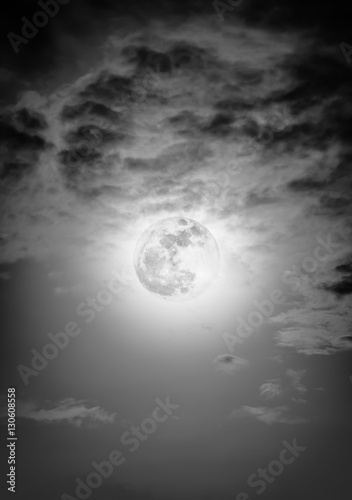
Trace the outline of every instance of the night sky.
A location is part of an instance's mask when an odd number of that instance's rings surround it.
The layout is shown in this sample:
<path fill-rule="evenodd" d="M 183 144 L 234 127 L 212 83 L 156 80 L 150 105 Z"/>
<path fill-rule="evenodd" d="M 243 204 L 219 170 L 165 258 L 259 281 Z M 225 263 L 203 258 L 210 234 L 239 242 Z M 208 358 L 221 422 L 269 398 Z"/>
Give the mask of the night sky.
<path fill-rule="evenodd" d="M 46 0 L 39 2 L 14 0 L 4 4 L 1 14 L 0 121 L 0 289 L 2 318 L 0 410 L 1 454 L 1 488 L 6 498 L 49 500 L 345 500 L 351 499 L 352 333 L 352 195 L 352 6 L 340 1 L 322 3 L 275 0 L 172 1 Z M 148 226 L 168 217 L 186 217 L 204 225 L 214 237 L 220 250 L 220 266 L 213 284 L 198 297 L 182 301 L 166 300 L 142 287 L 134 266 L 135 245 Z M 8 492 L 7 388 L 16 388 L 16 492 Z"/>

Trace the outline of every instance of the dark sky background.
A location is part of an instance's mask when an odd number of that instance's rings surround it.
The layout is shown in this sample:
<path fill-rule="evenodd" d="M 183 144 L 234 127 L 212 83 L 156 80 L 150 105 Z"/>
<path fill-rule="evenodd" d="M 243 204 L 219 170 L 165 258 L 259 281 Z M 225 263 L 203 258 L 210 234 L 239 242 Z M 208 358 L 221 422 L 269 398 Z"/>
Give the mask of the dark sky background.
<path fill-rule="evenodd" d="M 351 235 L 351 174 L 352 63 L 351 6 L 346 2 L 243 1 L 235 8 L 228 2 L 201 1 L 68 1 L 34 36 L 14 49 L 7 34 L 22 35 L 23 16 L 30 20 L 41 8 L 37 2 L 14 0 L 3 5 L 1 16 L 0 121 L 1 170 L 0 291 L 2 310 L 0 411 L 1 451 L 1 489 L 9 498 L 47 500 L 76 498 L 76 477 L 84 481 L 93 470 L 92 463 L 107 460 L 112 449 L 121 451 L 126 461 L 89 496 L 92 500 L 254 500 L 259 497 L 272 500 L 350 499 L 352 387 L 351 347 L 352 240 Z M 162 301 L 143 290 L 133 270 L 133 249 L 143 230 L 161 218 L 187 216 L 205 225 L 217 240 L 221 255 L 220 273 L 212 287 L 197 299 L 175 304 Z M 81 330 L 45 369 L 23 381 L 18 366 L 31 366 L 32 349 L 42 352 L 50 333 L 57 334 L 73 321 Z M 180 406 L 132 454 L 120 436 L 151 415 L 159 398 Z M 17 423 L 16 494 L 7 493 L 6 403 L 7 387 L 17 387 Z M 247 479 L 279 457 L 285 442 L 294 441 L 306 449 L 259 494 Z M 243 342 L 234 341 L 239 325 L 279 290 L 283 298 Z M 88 323 L 87 316 L 79 313 L 118 273 L 122 291 Z"/>

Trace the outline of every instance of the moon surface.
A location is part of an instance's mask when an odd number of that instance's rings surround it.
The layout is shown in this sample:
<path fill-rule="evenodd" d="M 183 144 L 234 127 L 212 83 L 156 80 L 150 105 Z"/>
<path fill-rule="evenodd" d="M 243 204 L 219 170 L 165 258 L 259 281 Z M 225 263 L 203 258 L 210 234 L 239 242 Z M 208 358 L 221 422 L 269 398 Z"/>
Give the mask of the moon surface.
<path fill-rule="evenodd" d="M 141 283 L 147 290 L 163 299 L 175 301 L 189 300 L 203 293 L 215 280 L 218 270 L 220 258 L 220 252 L 215 238 L 205 226 L 191 219 L 184 217 L 170 217 L 154 223 L 143 232 L 136 245 L 134 257 L 135 269 Z"/>

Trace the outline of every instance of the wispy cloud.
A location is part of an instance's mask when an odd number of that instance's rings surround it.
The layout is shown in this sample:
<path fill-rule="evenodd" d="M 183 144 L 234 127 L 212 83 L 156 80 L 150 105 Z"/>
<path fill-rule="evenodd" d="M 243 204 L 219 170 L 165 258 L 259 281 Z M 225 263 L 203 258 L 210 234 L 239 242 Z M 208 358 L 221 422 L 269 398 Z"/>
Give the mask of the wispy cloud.
<path fill-rule="evenodd" d="M 282 386 L 280 381 L 276 379 L 273 379 L 266 382 L 260 386 L 259 390 L 260 392 L 260 396 L 265 400 L 270 400 L 275 399 L 279 397 L 283 394 L 283 391 Z"/>
<path fill-rule="evenodd" d="M 232 419 L 245 418 L 249 417 L 260 421 L 266 424 L 270 425 L 275 423 L 288 424 L 296 424 L 305 422 L 305 419 L 297 416 L 291 415 L 287 406 L 282 406 L 273 408 L 265 407 L 258 407 L 242 406 L 242 407 L 231 412 L 230 418 Z"/>
<path fill-rule="evenodd" d="M 311 235 L 323 230 L 327 233 L 335 228 L 337 218 L 346 235 L 336 259 L 336 267 L 315 273 L 310 282 L 311 295 L 299 290 L 286 310 L 273 319 L 277 344 L 305 354 L 330 354 L 352 348 L 349 338 L 351 309 L 343 309 L 341 303 L 351 294 L 351 280 L 348 256 L 352 251 L 350 239 L 351 185 L 350 108 L 344 104 L 349 100 L 351 69 L 341 64 L 325 40 L 314 43 L 316 32 L 272 31 L 242 24 L 239 18 L 234 25 L 215 24 L 205 8 L 197 20 L 189 18 L 172 29 L 161 20 L 151 27 L 147 25 L 140 37 L 110 29 L 102 43 L 99 61 L 82 77 L 55 88 L 51 95 L 41 95 L 37 92 L 24 92 L 16 107 L 9 106 L 0 117 L 0 131 L 4 153 L 1 182 L 5 208 L 1 213 L 1 223 L 6 238 L 1 240 L 3 262 L 14 262 L 23 258 L 46 259 L 51 249 L 66 246 L 80 257 L 109 268 L 122 265 L 140 231 L 156 219 L 181 213 L 217 225 L 227 253 L 243 264 L 251 281 L 257 284 L 286 263 L 283 255 L 303 249 L 303 257 L 312 255 L 316 243 L 311 243 Z M 68 286 L 60 283 L 56 293 L 64 293 Z M 86 265 L 85 272 L 90 273 L 93 266 Z"/>
<path fill-rule="evenodd" d="M 262 384 L 259 388 L 260 395 L 264 400 L 268 401 L 289 396 L 291 396 L 291 400 L 297 403 L 303 403 L 306 401 L 301 397 L 308 391 L 302 382 L 302 380 L 306 374 L 306 370 L 297 370 L 290 368 L 286 370 L 286 377 L 282 382 L 279 378 L 269 380 Z"/>
<path fill-rule="evenodd" d="M 18 401 L 17 406 L 17 416 L 23 418 L 35 421 L 39 423 L 48 424 L 68 423 L 77 427 L 94 427 L 100 424 L 114 423 L 115 413 L 110 413 L 98 406 L 89 407 L 86 401 L 69 398 L 56 403 L 45 403 L 44 405 L 31 401 Z"/>
<path fill-rule="evenodd" d="M 302 380 L 304 376 L 305 376 L 307 371 L 303 369 L 301 370 L 287 369 L 286 373 L 290 380 L 293 388 L 299 395 L 304 395 L 307 391 L 306 387 L 303 385 Z"/>
<path fill-rule="evenodd" d="M 350 333 L 352 306 L 348 301 L 335 298 L 333 295 L 325 291 L 317 289 L 312 289 L 303 296 L 304 303 L 299 307 L 292 308 L 272 318 L 272 322 L 280 325 L 278 332 L 276 336 L 278 345 L 282 347 L 290 347 L 295 349 L 300 353 L 308 355 L 314 355 L 321 354 L 326 355 L 333 354 L 342 350 L 351 350 L 352 344 L 348 338 Z"/>

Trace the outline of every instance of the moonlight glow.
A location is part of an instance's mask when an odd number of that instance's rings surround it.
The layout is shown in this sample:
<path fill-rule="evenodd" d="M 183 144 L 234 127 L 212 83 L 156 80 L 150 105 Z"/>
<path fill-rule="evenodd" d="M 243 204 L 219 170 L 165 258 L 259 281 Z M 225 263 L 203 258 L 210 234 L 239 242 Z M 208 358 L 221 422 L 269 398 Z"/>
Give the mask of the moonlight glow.
<path fill-rule="evenodd" d="M 137 243 L 134 258 L 135 268 L 140 281 L 147 290 L 165 299 L 177 301 L 188 300 L 197 296 L 206 290 L 214 281 L 218 270 L 219 262 L 219 249 L 215 239 L 208 229 L 201 224 L 191 219 L 183 217 L 172 217 L 158 221 L 144 231 Z"/>

